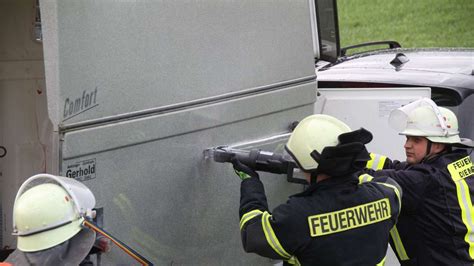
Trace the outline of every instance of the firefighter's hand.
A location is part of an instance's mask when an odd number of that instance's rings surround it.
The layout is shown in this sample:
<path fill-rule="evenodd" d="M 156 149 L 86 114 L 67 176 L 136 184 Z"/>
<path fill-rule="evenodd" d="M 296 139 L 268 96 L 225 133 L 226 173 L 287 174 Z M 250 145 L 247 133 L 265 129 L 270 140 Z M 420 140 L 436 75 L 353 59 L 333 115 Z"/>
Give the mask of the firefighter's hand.
<path fill-rule="evenodd" d="M 246 165 L 241 162 L 240 162 L 235 156 L 231 158 L 231 162 L 233 166 L 235 172 L 239 177 L 242 181 L 249 178 L 254 177 L 259 178 L 258 173 Z"/>

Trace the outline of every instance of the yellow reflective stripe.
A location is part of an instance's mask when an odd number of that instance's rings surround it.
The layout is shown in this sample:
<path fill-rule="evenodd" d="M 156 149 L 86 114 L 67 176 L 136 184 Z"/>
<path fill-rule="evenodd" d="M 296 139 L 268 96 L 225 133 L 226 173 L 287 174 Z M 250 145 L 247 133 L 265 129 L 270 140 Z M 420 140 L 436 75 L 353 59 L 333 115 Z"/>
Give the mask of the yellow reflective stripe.
<path fill-rule="evenodd" d="M 371 159 L 367 162 L 366 167 L 367 168 L 375 170 L 379 170 L 383 169 L 383 166 L 387 158 L 386 156 L 380 155 L 374 153 L 370 153 L 370 157 Z"/>
<path fill-rule="evenodd" d="M 474 259 L 474 238 L 473 227 L 474 229 L 473 222 L 473 217 L 472 215 L 474 211 L 470 195 L 469 188 L 465 180 L 464 179 L 454 182 L 456 183 L 457 195 L 458 199 L 461 209 L 462 219 L 465 226 L 466 226 L 467 232 L 464 239 L 469 245 L 469 253 L 470 257 Z"/>
<path fill-rule="evenodd" d="M 359 184 L 371 181 L 374 177 L 371 176 L 367 174 L 363 174 L 359 176 Z"/>
<path fill-rule="evenodd" d="M 380 262 L 375 265 L 377 266 L 384 266 L 385 265 L 386 255 Z"/>
<path fill-rule="evenodd" d="M 395 250 L 402 261 L 407 260 L 409 260 L 409 258 L 399 235 L 398 230 L 396 226 L 395 226 L 390 230 L 390 234 L 392 238 L 393 242 L 395 246 Z M 377 182 L 377 183 L 393 189 L 397 197 L 399 205 L 399 213 L 401 210 L 401 200 L 400 193 L 399 189 L 395 186 L 390 184 Z M 384 265 L 385 264 L 380 264 L 380 265 Z M 384 263 L 384 261 L 380 262 L 382 263 L 383 262 Z"/>
<path fill-rule="evenodd" d="M 377 183 L 393 189 L 397 197 L 399 205 L 399 211 L 401 211 L 401 199 L 399 189 L 395 186 L 390 184 L 378 182 L 375 183 Z"/>
<path fill-rule="evenodd" d="M 372 169 L 373 163 L 374 161 L 374 157 L 377 155 L 373 153 L 370 153 L 370 158 L 371 158 L 368 162 L 367 160 L 366 168 Z"/>
<path fill-rule="evenodd" d="M 246 222 L 247 222 L 257 216 L 263 213 L 259 210 L 253 210 L 249 212 L 244 214 L 241 219 L 240 222 L 240 230 L 242 230 L 242 229 Z"/>
<path fill-rule="evenodd" d="M 390 230 L 390 234 L 392 239 L 395 246 L 395 251 L 397 252 L 399 259 L 403 261 L 405 260 L 409 260 L 409 258 L 407 254 L 403 244 L 400 237 L 396 226 L 395 226 Z"/>
<path fill-rule="evenodd" d="M 386 156 L 380 156 L 379 161 L 377 165 L 377 169 L 375 170 L 379 170 L 383 169 L 383 167 L 387 158 Z"/>
<path fill-rule="evenodd" d="M 276 236 L 272 228 L 269 220 L 271 216 L 268 212 L 264 211 L 262 217 L 262 225 L 265 236 L 267 241 L 274 251 L 286 260 L 290 259 L 291 255 L 287 252 L 284 249 L 281 245 Z"/>
<path fill-rule="evenodd" d="M 464 239 L 469 246 L 469 253 L 470 257 L 474 259 L 474 225 L 473 216 L 474 210 L 472 204 L 472 200 L 470 194 L 469 187 L 464 178 L 474 175 L 474 168 L 471 161 L 470 156 L 465 157 L 452 163 L 447 166 L 449 172 L 456 186 L 457 196 L 458 202 L 461 209 L 461 214 L 462 220 L 465 226 L 466 226 L 467 232 Z"/>
<path fill-rule="evenodd" d="M 295 256 L 292 256 L 291 258 L 287 260 L 288 263 L 292 265 L 298 266 L 302 265 L 301 264 Z"/>

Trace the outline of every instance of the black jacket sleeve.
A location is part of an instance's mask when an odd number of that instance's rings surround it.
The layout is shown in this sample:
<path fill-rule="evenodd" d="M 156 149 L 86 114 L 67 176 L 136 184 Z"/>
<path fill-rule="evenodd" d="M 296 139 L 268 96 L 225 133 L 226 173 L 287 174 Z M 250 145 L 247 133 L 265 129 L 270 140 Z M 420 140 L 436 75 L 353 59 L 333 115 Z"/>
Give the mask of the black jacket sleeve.
<path fill-rule="evenodd" d="M 432 181 L 430 178 L 430 171 L 421 165 L 415 165 L 411 166 L 406 163 L 395 160 L 391 160 L 387 157 L 372 153 L 371 154 L 371 160 L 376 161 L 384 160 L 383 169 L 374 167 L 365 169 L 364 172 L 375 177 L 382 177 L 384 176 L 392 178 L 403 190 L 402 205 L 402 212 L 407 213 L 415 213 L 419 207 L 427 188 Z M 369 164 L 370 160 L 367 165 L 375 165 L 375 163 Z M 375 169 L 381 169 L 379 170 L 373 170 Z"/>
<path fill-rule="evenodd" d="M 253 252 L 265 257 L 276 259 L 288 260 L 292 259 L 294 252 L 297 247 L 298 238 L 294 236 L 293 232 L 295 232 L 294 216 L 297 211 L 288 203 L 282 204 L 275 208 L 271 214 L 268 210 L 268 206 L 263 185 L 261 181 L 257 178 L 251 178 L 244 180 L 241 184 L 241 194 L 239 214 L 240 218 L 240 227 L 243 247 L 246 252 Z"/>
<path fill-rule="evenodd" d="M 264 188 L 263 184 L 257 177 L 253 177 L 245 180 L 241 182 L 241 190 L 239 214 L 239 217 L 241 220 L 243 215 L 253 210 L 268 211 L 268 206 Z"/>
<path fill-rule="evenodd" d="M 366 171 L 367 172 L 375 177 L 389 177 L 395 181 L 400 186 L 403 191 L 402 204 L 402 212 L 411 213 L 415 213 L 419 207 L 424 197 L 427 188 L 432 180 L 430 180 L 430 173 L 425 169 L 421 167 L 414 166 L 402 170 L 390 169 L 385 169 L 376 171 L 372 170 Z"/>

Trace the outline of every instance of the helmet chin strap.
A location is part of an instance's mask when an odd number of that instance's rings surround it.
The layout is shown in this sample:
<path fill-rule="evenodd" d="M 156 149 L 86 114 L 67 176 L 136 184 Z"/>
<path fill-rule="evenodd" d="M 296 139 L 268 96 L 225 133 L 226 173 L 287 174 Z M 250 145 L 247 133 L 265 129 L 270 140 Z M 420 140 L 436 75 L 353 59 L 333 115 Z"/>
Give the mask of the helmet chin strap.
<path fill-rule="evenodd" d="M 424 162 L 429 160 L 433 158 L 442 153 L 451 151 L 451 150 L 450 146 L 446 145 L 445 146 L 441 151 L 431 155 L 430 156 L 432 145 L 433 142 L 431 140 L 427 139 L 428 140 L 427 145 L 427 149 L 426 154 L 422 160 L 421 162 Z"/>
<path fill-rule="evenodd" d="M 425 157 L 429 156 L 431 152 L 432 142 L 431 140 L 427 139 L 427 148 Z"/>
<path fill-rule="evenodd" d="M 310 186 L 311 185 L 317 183 L 317 175 L 318 175 L 317 171 L 315 171 L 311 172 Z"/>
<path fill-rule="evenodd" d="M 428 138 L 427 141 L 427 147 L 425 156 L 423 158 L 420 163 L 424 162 L 429 160 L 432 156 L 430 156 L 432 144 L 432 140 L 431 142 Z"/>

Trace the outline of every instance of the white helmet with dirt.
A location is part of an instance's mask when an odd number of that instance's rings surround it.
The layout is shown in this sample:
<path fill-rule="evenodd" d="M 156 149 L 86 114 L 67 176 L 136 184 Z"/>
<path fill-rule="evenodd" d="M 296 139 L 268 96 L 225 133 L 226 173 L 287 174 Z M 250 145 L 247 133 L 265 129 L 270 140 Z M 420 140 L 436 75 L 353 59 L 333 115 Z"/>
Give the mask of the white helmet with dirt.
<path fill-rule="evenodd" d="M 29 178 L 20 188 L 16 197 L 13 210 L 13 218 L 14 234 L 18 236 L 18 240 L 17 245 L 18 249 L 24 252 L 35 252 L 47 249 L 57 245 L 71 238 L 81 231 L 84 218 L 92 216 L 92 209 L 95 204 L 95 199 L 91 191 L 84 185 L 80 182 L 70 178 L 55 176 L 44 174 L 40 174 Z"/>
<path fill-rule="evenodd" d="M 450 110 L 443 107 L 438 107 L 431 99 L 423 98 L 405 106 L 392 111 L 389 118 L 389 122 L 392 127 L 399 131 L 401 135 L 414 136 L 420 136 L 425 137 L 432 142 L 449 144 L 460 147 L 473 147 L 474 145 L 470 139 L 463 139 L 459 137 L 458 122 L 455 114 Z"/>

